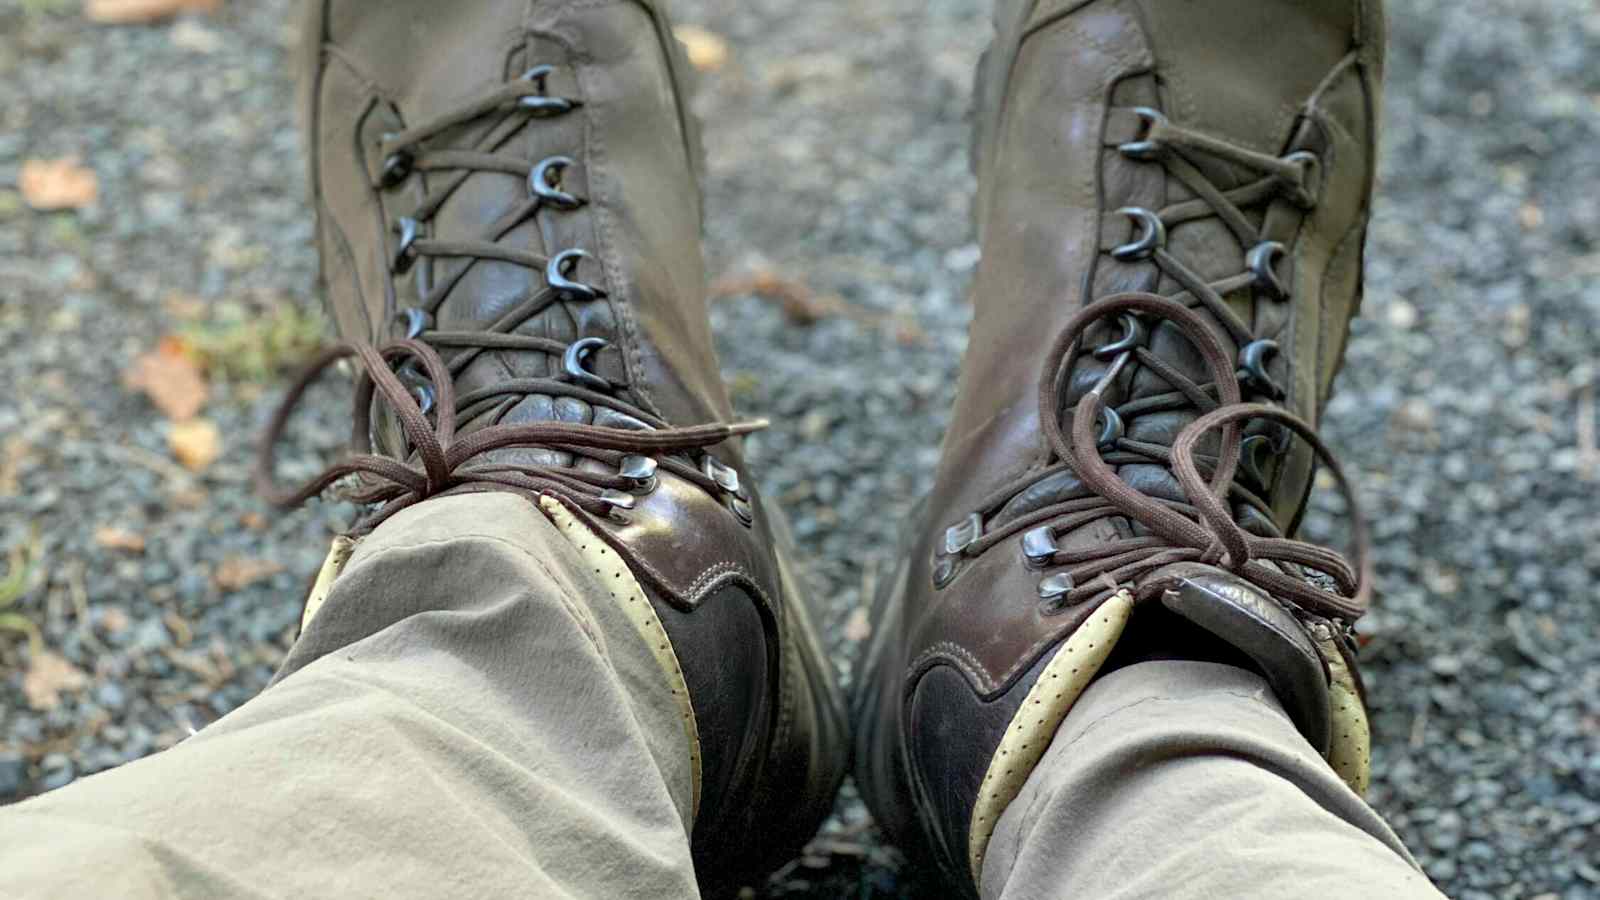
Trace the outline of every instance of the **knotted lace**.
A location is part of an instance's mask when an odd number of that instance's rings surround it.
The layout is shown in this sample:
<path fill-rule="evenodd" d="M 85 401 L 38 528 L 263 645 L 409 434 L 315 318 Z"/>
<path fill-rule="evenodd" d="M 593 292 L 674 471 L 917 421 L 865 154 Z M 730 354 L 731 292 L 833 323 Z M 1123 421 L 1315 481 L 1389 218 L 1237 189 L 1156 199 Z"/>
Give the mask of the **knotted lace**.
<path fill-rule="evenodd" d="M 422 197 L 414 214 L 397 219 L 399 242 L 391 261 L 391 278 L 405 273 L 419 257 L 462 259 L 463 263 L 421 293 L 419 305 L 398 312 L 406 336 L 377 347 L 365 342 L 343 342 L 320 353 L 291 387 L 268 426 L 258 459 L 257 487 L 275 503 L 294 506 L 353 476 L 348 499 L 377 506 L 356 530 L 367 530 L 404 508 L 439 494 L 491 490 L 554 494 L 583 510 L 602 515 L 631 506 L 642 481 L 651 484 L 658 466 L 710 492 L 720 489 L 712 475 L 689 463 L 687 455 L 766 426 L 764 421 L 677 427 L 618 395 L 627 385 L 608 381 L 587 368 L 587 359 L 610 342 L 594 336 L 571 342 L 513 332 L 557 303 L 605 299 L 605 291 L 573 279 L 576 264 L 588 254 L 576 247 L 548 257 L 497 243 L 544 208 L 565 211 L 580 208 L 586 201 L 560 187 L 560 174 L 575 161 L 558 155 L 534 163 L 498 152 L 529 120 L 563 115 L 581 106 L 578 100 L 547 95 L 548 66 L 537 66 L 513 81 L 452 112 L 384 138 L 378 189 L 392 189 L 418 171 L 454 172 Z M 312 384 L 341 359 L 357 364 L 352 443 L 355 452 L 294 489 L 280 491 L 273 485 L 275 451 L 291 416 Z M 435 315 L 449 293 L 478 260 L 493 260 L 542 271 L 546 285 L 481 329 L 441 330 L 433 327 Z M 425 229 L 451 195 L 476 171 L 513 174 L 528 180 L 528 197 L 471 238 L 448 240 L 429 238 Z M 458 396 L 453 381 L 485 351 L 541 352 L 563 360 L 562 372 L 554 376 L 506 378 Z M 504 415 L 529 395 L 571 398 L 613 410 L 644 425 L 641 429 L 552 421 L 504 424 Z M 371 418 L 375 397 L 393 413 L 406 444 L 396 456 L 373 452 Z M 426 149 L 423 144 L 457 127 L 489 117 L 492 121 L 470 149 Z M 536 448 L 570 455 L 572 464 L 509 463 L 482 459 L 487 453 L 510 448 Z M 465 436 L 456 435 L 469 421 L 479 423 Z M 626 460 L 646 462 L 629 473 Z"/>
<path fill-rule="evenodd" d="M 1270 266 L 1283 247 L 1266 241 L 1241 208 L 1285 196 L 1305 208 L 1314 203 L 1315 158 L 1300 152 L 1280 160 L 1175 126 L 1153 110 L 1136 110 L 1147 126 L 1144 139 L 1121 146 L 1125 156 L 1160 163 L 1198 197 L 1155 212 L 1133 209 L 1121 211 L 1145 226 L 1136 241 L 1112 251 L 1123 259 L 1149 259 L 1184 289 L 1170 296 L 1138 291 L 1117 293 L 1088 304 L 1065 325 L 1046 356 L 1038 392 L 1039 418 L 1057 462 L 996 490 L 979 510 L 993 512 L 1021 489 L 1057 472 L 1072 472 L 1092 494 L 1041 508 L 978 537 L 963 552 L 974 556 L 1021 531 L 1045 529 L 1028 553 L 1040 568 L 1066 567 L 1057 577 L 1057 608 L 1103 597 L 1146 574 L 1173 563 L 1200 562 L 1217 566 L 1308 612 L 1350 622 L 1364 613 L 1370 593 L 1371 570 L 1368 533 L 1354 492 L 1340 464 L 1307 423 L 1279 406 L 1246 401 L 1234 360 L 1198 309 L 1210 314 L 1242 349 L 1238 361 L 1250 389 L 1276 399 L 1282 395 L 1262 368 L 1263 344 L 1224 301 L 1224 294 L 1251 286 L 1278 302 L 1288 298 Z M 1242 443 L 1241 426 L 1255 419 L 1274 422 L 1306 441 L 1333 476 L 1348 504 L 1356 564 L 1352 565 L 1338 552 L 1277 534 L 1266 500 L 1235 481 Z M 1203 216 L 1202 205 L 1227 224 L 1244 249 L 1252 271 L 1207 283 L 1164 248 L 1165 228 Z M 1098 322 L 1122 322 L 1122 339 L 1090 352 L 1111 362 L 1101 378 L 1075 405 L 1069 434 L 1060 421 L 1070 375 L 1084 354 L 1085 333 Z M 1211 380 L 1199 384 L 1141 343 L 1147 321 L 1164 320 L 1176 326 L 1199 353 Z M 1170 446 L 1127 438 L 1122 425 L 1143 414 L 1195 408 L 1202 414 L 1179 433 Z M 1053 536 L 1111 517 L 1127 517 L 1149 533 L 1078 549 L 1056 549 Z M 1171 469 L 1188 503 L 1153 497 L 1138 491 L 1118 476 L 1112 465 L 1156 463 Z M 1172 391 L 1108 407 L 1104 394 L 1133 361 L 1166 383 Z M 1229 191 L 1218 190 L 1187 157 L 1202 153 L 1262 173 L 1262 178 Z M 1228 504 L 1254 506 L 1268 535 L 1251 534 L 1236 522 Z M 1202 438 L 1220 430 L 1216 458 L 1196 453 Z M 1299 574 L 1299 566 L 1322 574 L 1333 590 L 1326 590 Z"/>

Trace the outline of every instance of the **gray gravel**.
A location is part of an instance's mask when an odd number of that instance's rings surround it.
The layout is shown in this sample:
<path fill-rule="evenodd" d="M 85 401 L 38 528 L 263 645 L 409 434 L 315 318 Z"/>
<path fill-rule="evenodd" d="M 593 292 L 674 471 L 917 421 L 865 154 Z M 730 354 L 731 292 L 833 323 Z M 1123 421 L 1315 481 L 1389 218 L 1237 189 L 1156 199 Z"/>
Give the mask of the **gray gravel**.
<path fill-rule="evenodd" d="M 1325 432 L 1357 476 L 1379 540 L 1380 593 L 1364 664 L 1376 717 L 1374 802 L 1452 897 L 1600 898 L 1600 466 L 1581 449 L 1600 385 L 1600 191 L 1600 16 L 1588 0 L 1410 0 L 1395 9 L 1382 199 L 1372 234 L 1368 295 Z M 118 381 L 131 359 L 186 323 L 184 294 L 202 299 L 200 324 L 296 304 L 312 309 L 314 257 L 288 100 L 286 0 L 234 2 L 218 15 L 159 27 L 92 27 L 64 0 L 0 0 L 0 384 L 0 548 L 38 539 L 39 575 L 15 607 L 41 626 L 45 645 L 90 676 L 50 711 L 32 710 L 21 692 L 28 642 L 0 631 L 0 802 L 34 794 L 167 746 L 246 700 L 266 682 L 291 637 L 302 589 L 347 510 L 329 505 L 272 515 L 247 490 L 253 437 L 275 397 L 257 381 L 216 384 L 204 414 L 222 428 L 225 455 L 200 477 L 169 464 L 165 422 Z M 853 4 L 696 0 L 678 12 L 731 40 L 730 62 L 701 80 L 710 164 L 708 256 L 716 278 L 770 270 L 807 284 L 825 315 L 806 326 L 776 303 L 734 292 L 713 313 L 738 406 L 776 421 L 753 445 L 767 491 L 785 502 L 828 608 L 828 635 L 844 659 L 846 622 L 883 571 L 902 515 L 930 478 L 970 314 L 963 293 L 977 255 L 968 222 L 967 111 L 971 67 L 988 31 L 979 0 L 890 0 Z M 814 856 L 788 869 L 770 891 L 781 896 L 889 896 L 909 890 L 848 792 Z M 75 154 L 99 173 L 100 201 L 79 213 L 37 214 L 19 206 L 14 188 L 22 160 Z M 286 450 L 285 468 L 305 472 L 342 444 L 337 398 L 329 394 L 310 414 Z M 1340 534 L 1333 497 L 1320 491 L 1307 532 L 1329 540 Z M 283 571 L 234 590 L 228 562 L 273 560 Z M 94 536 L 105 525 L 144 536 L 143 552 L 105 548 Z"/>

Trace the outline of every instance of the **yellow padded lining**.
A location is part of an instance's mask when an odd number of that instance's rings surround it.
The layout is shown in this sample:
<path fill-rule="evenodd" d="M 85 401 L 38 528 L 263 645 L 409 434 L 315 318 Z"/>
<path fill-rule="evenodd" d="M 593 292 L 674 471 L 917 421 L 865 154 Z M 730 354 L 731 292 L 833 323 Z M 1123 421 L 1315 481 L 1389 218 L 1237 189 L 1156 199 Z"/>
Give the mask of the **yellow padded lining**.
<path fill-rule="evenodd" d="M 1370 771 L 1370 728 L 1366 713 L 1348 665 L 1331 638 L 1322 638 L 1317 641 L 1321 653 L 1328 665 L 1330 676 L 1331 738 L 1328 761 L 1337 774 L 1359 795 L 1364 795 L 1369 783 Z"/>
<path fill-rule="evenodd" d="M 986 850 L 998 819 L 1018 793 L 1044 753 L 1069 710 L 1107 658 L 1125 628 L 1135 603 L 1130 592 L 1123 589 L 1102 604 L 1059 648 L 1023 701 L 991 760 L 974 807 L 969 840 L 969 862 L 974 881 L 981 884 L 981 869 Z"/>
<path fill-rule="evenodd" d="M 333 538 L 330 550 L 319 570 L 303 609 L 301 624 L 301 632 L 303 633 L 326 600 L 335 580 L 349 560 L 357 544 L 356 540 L 344 535 L 338 535 Z"/>

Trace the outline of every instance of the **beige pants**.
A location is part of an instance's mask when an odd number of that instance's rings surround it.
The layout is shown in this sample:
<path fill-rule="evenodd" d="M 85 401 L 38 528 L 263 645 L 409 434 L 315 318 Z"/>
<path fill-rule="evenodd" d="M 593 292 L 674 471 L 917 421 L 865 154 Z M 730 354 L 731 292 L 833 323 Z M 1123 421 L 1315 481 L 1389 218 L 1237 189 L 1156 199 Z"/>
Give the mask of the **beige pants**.
<path fill-rule="evenodd" d="M 656 661 L 573 547 L 532 503 L 504 494 L 436 499 L 401 513 L 363 542 L 272 686 L 252 701 L 173 749 L 0 811 L 0 895 L 7 897 L 512 897 L 676 898 L 697 896 L 687 840 L 691 775 L 681 722 Z M 1390 830 L 1335 777 L 1297 733 L 1259 678 L 1232 668 L 1198 663 L 1150 663 L 1116 673 L 1090 688 L 995 833 L 982 883 L 985 897 L 1437 897 Z"/>

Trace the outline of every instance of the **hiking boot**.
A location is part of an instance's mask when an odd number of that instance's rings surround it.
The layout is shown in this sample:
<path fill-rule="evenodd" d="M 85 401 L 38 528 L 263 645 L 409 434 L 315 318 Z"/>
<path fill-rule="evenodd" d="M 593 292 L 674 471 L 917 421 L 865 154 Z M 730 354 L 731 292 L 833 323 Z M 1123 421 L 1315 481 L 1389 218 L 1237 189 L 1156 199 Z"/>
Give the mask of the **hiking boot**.
<path fill-rule="evenodd" d="M 398 510 L 443 494 L 490 490 L 515 491 L 594 532 L 626 562 L 652 602 L 686 682 L 699 750 L 692 843 L 699 876 L 709 886 L 759 877 L 797 852 L 830 808 L 848 749 L 841 698 L 812 627 L 788 556 L 788 534 L 775 509 L 758 495 L 741 454 L 739 436 L 761 423 L 735 423 L 714 354 L 703 290 L 699 139 L 684 94 L 685 63 L 660 4 L 641 0 L 453 3 L 316 0 L 309 4 L 298 98 L 306 132 L 327 303 L 344 345 L 325 353 L 290 394 L 289 408 L 317 374 L 340 359 L 356 365 L 355 454 L 282 500 L 296 503 L 342 481 L 369 511 L 352 532 L 356 538 Z M 269 428 L 265 472 L 288 409 Z M 330 581 L 349 539 L 329 557 Z"/>
<path fill-rule="evenodd" d="M 1255 669 L 1266 678 L 1304 736 L 1356 790 L 1367 782 L 1368 732 L 1350 628 L 1367 603 L 1367 564 L 1293 539 L 1319 456 L 1351 501 L 1358 549 L 1366 542 L 1347 484 L 1315 434 L 1361 293 L 1362 254 L 1373 178 L 1384 28 L 1378 2 L 1095 0 L 1091 2 L 1001 2 L 995 41 L 980 64 L 974 162 L 980 188 L 975 209 L 982 249 L 969 347 L 936 481 L 900 551 L 901 567 L 877 599 L 876 632 L 857 677 L 855 771 L 875 816 L 901 845 L 930 859 L 970 892 L 979 879 L 990 834 L 1085 685 L 1111 668 L 1157 658 L 1215 660 Z"/>

